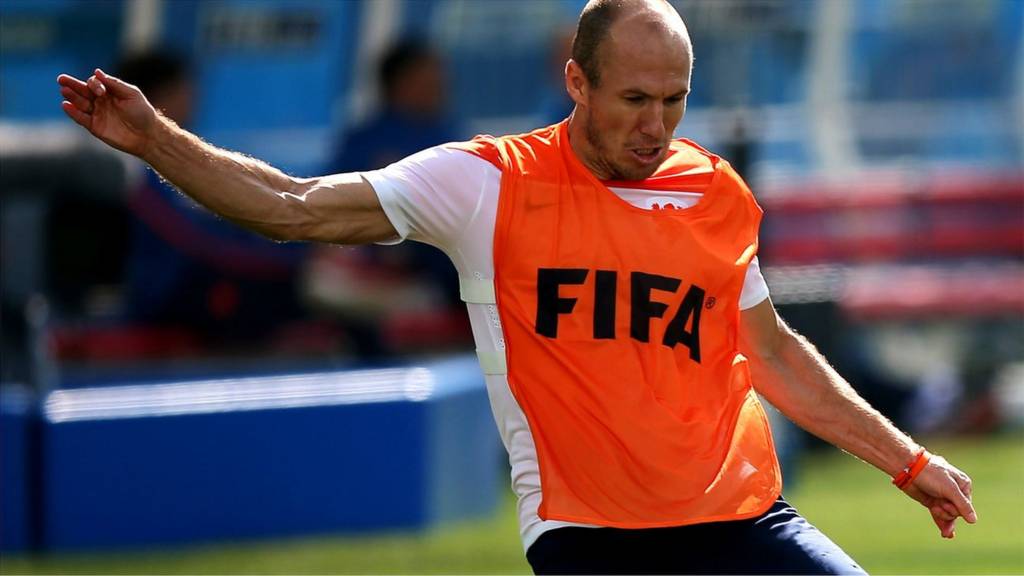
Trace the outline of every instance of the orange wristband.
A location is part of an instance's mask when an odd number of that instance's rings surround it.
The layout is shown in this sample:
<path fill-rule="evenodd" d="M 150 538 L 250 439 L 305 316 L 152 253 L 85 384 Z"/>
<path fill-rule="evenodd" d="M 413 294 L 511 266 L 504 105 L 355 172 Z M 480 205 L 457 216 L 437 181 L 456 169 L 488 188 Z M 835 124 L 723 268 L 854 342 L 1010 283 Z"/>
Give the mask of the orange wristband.
<path fill-rule="evenodd" d="M 898 488 L 902 489 L 909 485 L 920 473 L 926 466 L 931 456 L 923 447 L 917 454 L 912 462 L 894 477 L 892 483 Z"/>

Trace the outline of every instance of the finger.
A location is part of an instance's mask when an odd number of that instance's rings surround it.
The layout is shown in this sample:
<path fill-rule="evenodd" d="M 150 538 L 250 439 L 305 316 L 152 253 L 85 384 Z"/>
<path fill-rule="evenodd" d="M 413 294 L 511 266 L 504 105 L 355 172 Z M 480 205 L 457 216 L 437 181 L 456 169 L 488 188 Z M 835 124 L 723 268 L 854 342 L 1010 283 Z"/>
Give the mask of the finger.
<path fill-rule="evenodd" d="M 102 83 L 106 87 L 116 96 L 124 97 L 134 94 L 135 87 L 113 76 L 108 75 L 100 69 L 98 67 L 95 71 L 95 75 Z"/>
<path fill-rule="evenodd" d="M 943 536 L 949 539 L 955 538 L 955 520 L 951 520 L 947 524 L 943 533 Z"/>
<path fill-rule="evenodd" d="M 69 75 L 65 74 L 58 75 L 58 83 L 63 87 L 69 88 L 84 97 L 89 98 L 93 97 L 92 93 L 85 82 Z"/>
<path fill-rule="evenodd" d="M 961 516 L 963 516 L 968 523 L 975 523 L 977 519 L 975 510 L 969 498 L 964 495 L 960 489 L 954 482 L 949 499 L 955 506 Z"/>
<path fill-rule="evenodd" d="M 95 96 L 104 96 L 106 93 L 106 89 L 105 87 L 96 76 L 91 76 L 86 83 Z"/>
<path fill-rule="evenodd" d="M 87 114 L 79 109 L 71 103 L 67 101 L 63 101 L 61 104 L 63 111 L 74 121 L 78 124 L 87 129 L 89 129 L 91 125 L 91 115 Z"/>
<path fill-rule="evenodd" d="M 928 509 L 932 515 L 936 520 L 940 520 L 948 522 L 953 520 L 959 515 L 954 508 L 952 513 L 943 506 L 941 505 L 934 505 Z"/>
<path fill-rule="evenodd" d="M 942 509 L 948 514 L 955 518 L 959 513 L 955 505 L 948 501 L 942 500 L 941 505 Z"/>
<path fill-rule="evenodd" d="M 933 516 L 933 520 L 940 532 L 940 535 L 944 538 L 953 538 L 955 534 L 955 520 L 946 520 L 939 518 Z"/>
<path fill-rule="evenodd" d="M 73 90 L 67 87 L 61 87 L 61 94 L 64 98 L 64 99 L 72 104 L 78 109 L 86 113 L 91 113 L 93 110 L 93 101 L 87 98 L 83 97 Z"/>
<path fill-rule="evenodd" d="M 961 490 L 969 499 L 972 495 L 972 481 L 969 476 L 962 472 L 958 471 L 956 475 L 957 482 Z"/>

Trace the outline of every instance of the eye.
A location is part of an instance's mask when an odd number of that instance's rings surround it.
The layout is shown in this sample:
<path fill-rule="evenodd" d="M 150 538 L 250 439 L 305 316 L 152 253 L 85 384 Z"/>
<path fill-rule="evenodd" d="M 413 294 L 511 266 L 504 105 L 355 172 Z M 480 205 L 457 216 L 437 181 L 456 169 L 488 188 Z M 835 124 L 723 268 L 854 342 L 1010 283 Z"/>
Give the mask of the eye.
<path fill-rule="evenodd" d="M 624 97 L 627 101 L 633 104 L 639 104 L 644 101 L 644 97 L 639 95 L 631 95 Z"/>
<path fill-rule="evenodd" d="M 674 96 L 672 97 L 666 98 L 665 101 L 667 104 L 674 105 L 679 103 L 683 101 L 683 97 L 679 96 Z"/>

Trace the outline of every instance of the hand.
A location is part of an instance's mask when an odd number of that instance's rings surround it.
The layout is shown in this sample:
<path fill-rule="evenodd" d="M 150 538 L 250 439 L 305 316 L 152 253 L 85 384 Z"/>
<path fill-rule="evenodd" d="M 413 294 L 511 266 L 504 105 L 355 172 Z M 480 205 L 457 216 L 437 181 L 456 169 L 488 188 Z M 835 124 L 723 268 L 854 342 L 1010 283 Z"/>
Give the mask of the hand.
<path fill-rule="evenodd" d="M 910 485 L 904 488 L 905 493 L 928 508 L 936 525 L 939 529 L 942 537 L 952 539 L 955 535 L 955 522 L 957 517 L 962 517 L 969 523 L 976 523 L 977 516 L 971 501 L 972 485 L 971 479 L 964 473 L 950 464 L 940 456 L 933 455 L 926 466 Z"/>
<path fill-rule="evenodd" d="M 143 156 L 149 147 L 158 124 L 157 112 L 138 88 L 96 69 L 94 74 L 85 82 L 63 73 L 57 78 L 64 101 L 60 104 L 65 113 L 73 120 L 110 146 L 137 156 Z"/>

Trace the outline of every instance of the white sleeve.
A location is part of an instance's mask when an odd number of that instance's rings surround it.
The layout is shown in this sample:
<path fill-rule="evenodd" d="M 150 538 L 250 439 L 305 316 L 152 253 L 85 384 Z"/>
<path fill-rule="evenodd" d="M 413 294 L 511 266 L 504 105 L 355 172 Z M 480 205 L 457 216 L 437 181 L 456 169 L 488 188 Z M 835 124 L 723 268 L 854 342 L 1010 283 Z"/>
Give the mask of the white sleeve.
<path fill-rule="evenodd" d="M 740 310 L 745 310 L 751 308 L 764 301 L 769 295 L 769 290 L 767 285 L 760 270 L 759 262 L 756 255 L 748 266 L 744 283 L 741 293 L 739 306 Z"/>
<path fill-rule="evenodd" d="M 441 145 L 424 150 L 379 170 L 362 172 L 361 176 L 373 187 L 386 215 L 398 233 L 400 241 L 407 238 L 436 246 L 450 254 L 478 208 L 483 184 L 499 170 L 489 162 L 466 151 L 445 147 Z"/>

